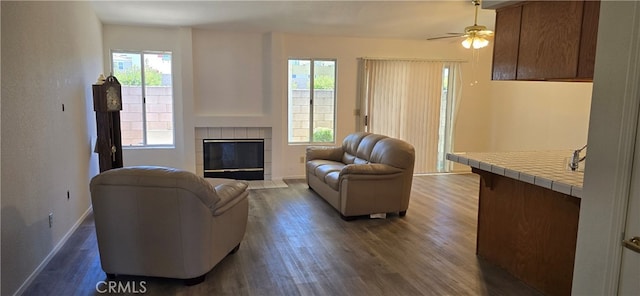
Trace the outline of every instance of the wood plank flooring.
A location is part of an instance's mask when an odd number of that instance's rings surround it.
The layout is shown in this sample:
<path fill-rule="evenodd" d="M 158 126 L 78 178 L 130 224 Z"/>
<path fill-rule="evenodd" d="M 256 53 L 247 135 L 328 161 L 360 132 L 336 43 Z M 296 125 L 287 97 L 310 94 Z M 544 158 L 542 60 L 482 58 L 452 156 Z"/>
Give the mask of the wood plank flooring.
<path fill-rule="evenodd" d="M 208 273 L 205 282 L 194 286 L 184 286 L 181 280 L 126 276 L 115 278 L 121 286 L 128 284 L 140 292 L 143 285 L 146 295 L 540 295 L 537 291 L 525 285 L 502 270 L 484 262 L 475 255 L 479 178 L 472 174 L 415 176 L 407 217 L 388 215 L 386 219 L 358 219 L 349 223 L 340 219 L 339 213 L 308 188 L 303 180 L 287 180 L 289 188 L 260 189 L 250 191 L 248 228 L 239 251 L 227 257 Z M 91 214 L 28 288 L 23 295 L 105 295 L 96 291 L 96 285 L 107 279 L 100 267 L 93 218 Z"/>

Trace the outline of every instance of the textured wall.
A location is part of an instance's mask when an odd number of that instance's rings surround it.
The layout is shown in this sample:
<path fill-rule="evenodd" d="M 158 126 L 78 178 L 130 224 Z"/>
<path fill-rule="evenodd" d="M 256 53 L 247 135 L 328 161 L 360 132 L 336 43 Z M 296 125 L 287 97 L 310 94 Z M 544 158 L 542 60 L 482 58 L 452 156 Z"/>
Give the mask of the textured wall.
<path fill-rule="evenodd" d="M 452 59 L 470 61 L 463 64 L 463 101 L 460 107 L 456 130 L 462 136 L 456 136 L 456 151 L 484 151 L 488 145 L 488 121 L 484 115 L 488 113 L 490 104 L 488 98 L 491 51 L 490 47 L 475 53 L 463 49 L 458 42 L 429 42 L 417 40 L 379 39 L 292 35 L 279 33 L 264 34 L 252 33 L 235 33 L 198 29 L 193 29 L 193 112 L 185 108 L 184 119 L 196 118 L 196 127 L 210 128 L 235 127 L 271 127 L 273 139 L 273 178 L 304 176 L 304 167 L 299 157 L 304 157 L 305 145 L 287 145 L 287 103 L 286 80 L 287 58 L 292 57 L 337 58 L 336 138 L 339 145 L 346 134 L 356 131 L 358 87 L 358 58 L 367 57 L 422 58 L 427 59 Z M 127 32 L 139 32 L 141 28 L 131 27 L 121 27 L 120 39 Z M 105 47 L 110 44 L 111 26 L 105 26 Z M 140 39 L 154 39 L 150 34 L 137 34 L 131 34 Z M 136 44 L 141 42 L 133 39 L 119 44 Z M 192 143 L 186 135 L 184 143 Z M 186 161 L 198 158 L 186 156 Z M 189 153 L 189 149 L 185 147 L 184 154 Z M 471 85 L 473 79 L 480 82 Z M 125 153 L 125 165 L 129 161 Z"/>
<path fill-rule="evenodd" d="M 65 237 L 90 206 L 88 185 L 90 178 L 98 172 L 96 158 L 91 146 L 92 138 L 95 133 L 95 117 L 93 111 L 91 85 L 102 71 L 101 25 L 87 2 L 13 2 L 1 1 L 2 53 L 1 61 L 2 133 L 2 182 L 1 211 L 2 229 L 1 262 L 2 266 L 1 295 L 11 295 L 20 287 Z M 53 226 L 49 228 L 48 213 L 53 213 Z"/>
<path fill-rule="evenodd" d="M 491 124 L 490 129 L 490 151 L 556 150 L 573 149 L 578 149 L 587 143 L 592 87 L 592 82 L 537 82 L 515 81 L 491 81 L 490 99 L 491 111 L 485 116 Z"/>
<path fill-rule="evenodd" d="M 491 46 L 475 52 L 465 50 L 458 42 L 444 40 L 435 42 L 418 40 L 356 38 L 320 36 L 284 35 L 282 43 L 282 52 L 281 57 L 283 65 L 276 68 L 286 70 L 286 57 L 317 57 L 337 59 L 336 130 L 336 139 L 338 146 L 344 137 L 358 128 L 356 121 L 360 118 L 355 114 L 358 108 L 358 83 L 359 79 L 358 66 L 358 59 L 365 57 L 389 58 L 444 59 L 467 61 L 462 64 L 462 97 L 455 129 L 455 145 L 455 151 L 481 151 L 486 149 L 489 131 L 488 126 L 489 122 L 485 116 L 489 111 L 488 87 L 490 75 Z M 304 155 L 305 145 L 283 145 L 283 149 L 273 149 L 275 159 L 280 152 L 282 162 L 274 161 L 274 176 L 304 176 L 304 164 L 299 162 L 299 158 Z M 278 141 L 286 142 L 286 104 L 282 104 L 280 112 L 283 116 L 283 120 L 274 124 L 274 144 Z M 274 88 L 278 85 L 286 85 L 286 75 L 272 76 Z M 282 141 L 277 135 L 279 130 L 283 132 Z M 280 94 L 286 98 L 286 90 Z"/>
<path fill-rule="evenodd" d="M 174 126 L 174 146 L 161 148 L 144 148 L 124 149 L 123 154 L 123 161 L 125 166 L 143 165 L 156 165 L 174 167 L 189 170 L 195 172 L 195 148 L 192 143 L 194 138 L 193 115 L 193 73 L 191 28 L 138 27 L 111 25 L 103 25 L 103 39 L 102 47 L 105 54 L 103 58 L 105 72 L 109 72 L 111 68 L 110 55 L 110 50 L 133 50 L 138 51 L 149 50 L 172 51 L 173 106 Z"/>

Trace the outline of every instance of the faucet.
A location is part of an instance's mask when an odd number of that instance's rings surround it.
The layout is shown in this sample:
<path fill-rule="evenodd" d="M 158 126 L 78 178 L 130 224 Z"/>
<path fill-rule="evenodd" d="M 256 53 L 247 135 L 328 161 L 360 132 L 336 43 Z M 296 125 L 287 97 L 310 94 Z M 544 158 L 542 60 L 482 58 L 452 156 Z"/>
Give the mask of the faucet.
<path fill-rule="evenodd" d="M 576 171 L 580 165 L 578 164 L 586 159 L 586 155 L 582 157 L 580 157 L 580 153 L 588 146 L 586 145 L 585 145 L 581 148 L 573 151 L 573 154 L 570 161 L 569 166 L 572 171 Z"/>

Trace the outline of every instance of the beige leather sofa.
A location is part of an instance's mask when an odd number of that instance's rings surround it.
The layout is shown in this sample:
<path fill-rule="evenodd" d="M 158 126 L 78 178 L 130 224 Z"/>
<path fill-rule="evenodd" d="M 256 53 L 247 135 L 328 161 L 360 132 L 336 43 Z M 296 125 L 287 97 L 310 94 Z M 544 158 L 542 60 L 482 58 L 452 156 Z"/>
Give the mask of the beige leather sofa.
<path fill-rule="evenodd" d="M 382 135 L 361 132 L 351 134 L 346 137 L 340 147 L 314 146 L 308 147 L 306 151 L 306 177 L 308 185 L 331 205 L 341 213 L 343 219 L 350 220 L 358 216 L 382 213 L 398 212 L 400 216 L 404 216 L 408 208 L 413 174 L 415 154 L 414 147 L 407 142 Z"/>
<path fill-rule="evenodd" d="M 186 284 L 196 284 L 204 280 L 205 275 L 219 262 L 230 253 L 237 251 L 246 229 L 248 213 L 247 182 L 227 179 L 204 179 L 190 172 L 166 167 L 127 167 L 103 172 L 92 179 L 90 185 L 97 238 L 102 268 L 110 279 L 117 274 L 137 275 L 184 279 Z"/>

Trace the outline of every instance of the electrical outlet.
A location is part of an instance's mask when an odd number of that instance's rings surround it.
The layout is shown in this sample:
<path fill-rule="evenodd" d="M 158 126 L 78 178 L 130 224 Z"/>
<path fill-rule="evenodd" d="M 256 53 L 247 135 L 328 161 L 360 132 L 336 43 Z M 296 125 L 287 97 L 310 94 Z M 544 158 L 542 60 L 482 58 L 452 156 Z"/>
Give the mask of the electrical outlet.
<path fill-rule="evenodd" d="M 53 213 L 51 213 L 53 212 L 49 213 L 49 227 L 52 228 L 53 220 Z"/>

